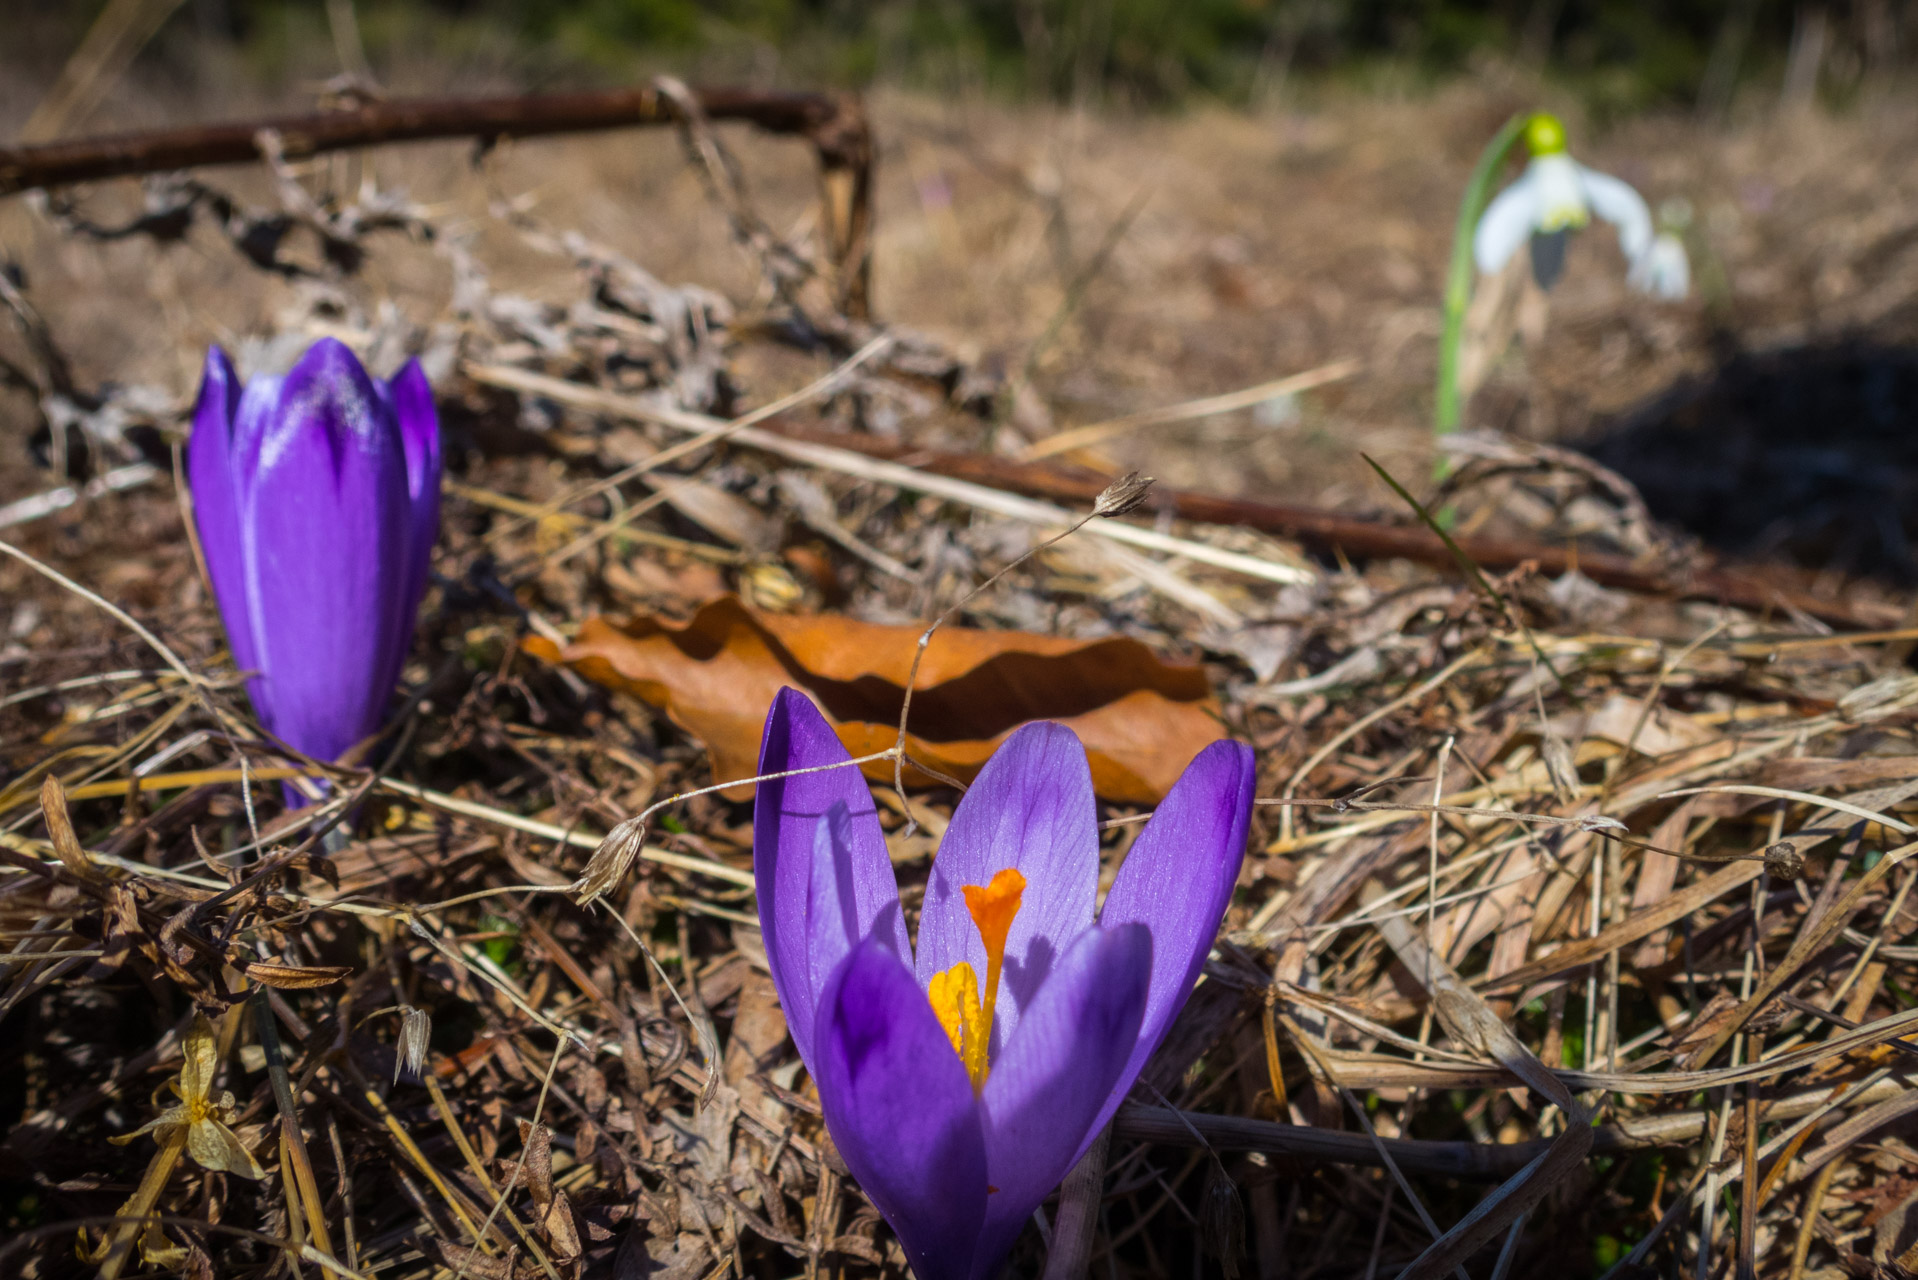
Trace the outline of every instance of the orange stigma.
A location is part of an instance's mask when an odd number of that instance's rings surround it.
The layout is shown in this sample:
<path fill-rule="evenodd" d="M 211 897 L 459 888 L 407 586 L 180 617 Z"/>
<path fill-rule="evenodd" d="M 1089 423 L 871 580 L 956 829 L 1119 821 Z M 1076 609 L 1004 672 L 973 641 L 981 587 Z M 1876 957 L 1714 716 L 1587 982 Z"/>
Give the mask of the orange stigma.
<path fill-rule="evenodd" d="M 996 998 L 1010 926 L 1018 911 L 1026 881 L 1021 871 L 1009 868 L 997 872 L 988 885 L 963 887 L 968 910 L 981 936 L 987 955 L 987 972 L 983 1002 L 976 973 L 970 964 L 962 961 L 932 976 L 927 994 L 938 1019 L 965 1066 L 975 1093 L 983 1089 L 988 1071 L 988 1050 Z"/>
<path fill-rule="evenodd" d="M 1026 879 L 1017 869 L 1008 868 L 997 872 L 987 886 L 965 886 L 963 890 L 968 909 L 984 943 L 987 955 L 987 970 L 983 1007 L 986 1024 L 990 1028 L 1003 964 L 1004 953 L 1011 924 L 1019 909 Z"/>

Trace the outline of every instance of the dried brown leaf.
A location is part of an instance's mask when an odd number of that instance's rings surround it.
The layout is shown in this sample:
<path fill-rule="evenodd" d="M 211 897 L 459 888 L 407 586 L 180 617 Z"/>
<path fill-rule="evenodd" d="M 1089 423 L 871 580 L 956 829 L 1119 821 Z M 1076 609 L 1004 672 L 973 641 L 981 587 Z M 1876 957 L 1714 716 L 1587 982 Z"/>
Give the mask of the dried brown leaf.
<path fill-rule="evenodd" d="M 1196 752 L 1224 735 L 1204 672 L 1197 664 L 1168 663 L 1129 637 L 1082 641 L 1061 637 L 947 627 L 935 634 L 922 664 L 913 701 L 908 753 L 933 768 L 969 781 L 1005 735 L 1029 719 L 1057 719 L 1075 730 L 1087 747 L 1096 791 L 1110 800 L 1129 803 L 1158 802 Z M 892 747 L 919 629 L 867 623 L 836 615 L 763 614 L 728 596 L 705 606 L 683 630 L 646 615 L 619 626 L 591 617 L 565 649 L 537 637 L 525 641 L 526 650 L 550 662 L 565 662 L 590 679 L 642 697 L 706 743 L 718 780 L 749 778 L 755 769 L 766 710 L 780 686 L 802 687 L 820 704 L 849 750 L 858 757 Z M 874 779 L 890 779 L 890 764 L 881 760 L 865 767 Z M 930 781 L 908 768 L 909 781 Z"/>
<path fill-rule="evenodd" d="M 567 1263 L 579 1257 L 581 1252 L 580 1238 L 572 1209 L 564 1191 L 554 1191 L 540 1221 L 557 1260 Z"/>
<path fill-rule="evenodd" d="M 57 776 L 48 773 L 42 784 L 40 798 L 44 818 L 55 853 L 69 872 L 86 885 L 99 885 L 106 879 L 88 856 L 78 840 L 68 812 L 65 792 Z"/>
<path fill-rule="evenodd" d="M 613 1267 L 613 1280 L 700 1280 L 711 1268 L 711 1254 L 705 1243 L 697 1234 L 689 1232 L 669 1240 L 651 1236 L 644 1224 L 636 1224 L 627 1231 L 615 1256 Z"/>
<path fill-rule="evenodd" d="M 251 979 L 267 986 L 279 989 L 310 989 L 332 985 L 350 976 L 353 970 L 348 966 L 299 966 L 251 960 L 244 965 L 244 972 Z"/>
<path fill-rule="evenodd" d="M 117 970 L 136 947 L 151 959 L 157 959 L 157 948 L 139 918 L 138 903 L 132 892 L 121 884 L 108 884 L 105 891 L 105 906 L 102 913 L 103 931 L 103 954 L 89 970 L 89 977 L 98 979 Z"/>
<path fill-rule="evenodd" d="M 523 1149 L 523 1178 L 532 1195 L 536 1210 L 543 1218 L 553 1201 L 550 1131 L 544 1124 L 536 1126 L 520 1120 L 519 1126 Z"/>

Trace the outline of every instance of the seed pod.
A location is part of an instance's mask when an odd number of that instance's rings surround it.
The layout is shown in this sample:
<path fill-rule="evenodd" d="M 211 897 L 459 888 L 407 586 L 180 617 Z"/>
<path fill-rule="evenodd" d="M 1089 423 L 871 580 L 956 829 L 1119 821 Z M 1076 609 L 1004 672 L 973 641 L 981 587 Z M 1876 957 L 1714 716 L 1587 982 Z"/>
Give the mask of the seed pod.
<path fill-rule="evenodd" d="M 394 1080 L 396 1084 L 402 1075 L 418 1078 L 424 1066 L 431 1032 L 431 1016 L 426 1010 L 403 1004 L 401 1008 L 402 1018 Z"/>
<path fill-rule="evenodd" d="M 1094 512 L 1096 516 L 1108 518 L 1126 514 L 1134 510 L 1144 502 L 1154 479 L 1135 471 L 1127 474 L 1114 481 L 1100 493 L 1094 503 Z"/>
<path fill-rule="evenodd" d="M 619 823 L 607 834 L 593 854 L 581 876 L 572 887 L 579 905 L 586 905 L 609 892 L 622 881 L 643 848 L 647 828 L 641 818 L 633 818 Z"/>

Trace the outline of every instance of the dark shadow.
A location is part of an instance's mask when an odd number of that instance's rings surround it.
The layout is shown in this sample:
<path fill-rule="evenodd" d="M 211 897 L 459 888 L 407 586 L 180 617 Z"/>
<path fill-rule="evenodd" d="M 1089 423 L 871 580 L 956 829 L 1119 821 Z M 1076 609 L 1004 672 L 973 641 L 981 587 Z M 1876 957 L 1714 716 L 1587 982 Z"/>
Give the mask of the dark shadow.
<path fill-rule="evenodd" d="M 1681 384 L 1600 431 L 1582 445 L 1588 454 L 1636 484 L 1654 515 L 1693 533 L 1707 545 L 1743 559 L 1790 561 L 1809 569 L 1872 576 L 1905 584 L 1918 580 L 1913 544 L 1918 532 L 1918 349 L 1851 340 L 1842 344 L 1733 356 L 1708 378 Z"/>
<path fill-rule="evenodd" d="M 1021 960 L 1008 955 L 1005 960 L 1001 980 L 1014 996 L 1021 1011 L 1029 1009 L 1039 990 L 1050 973 L 1057 958 L 1053 942 L 1049 938 L 1033 937 L 1030 942 L 1025 958 Z M 995 1053 L 1004 1045 L 993 1045 Z"/>

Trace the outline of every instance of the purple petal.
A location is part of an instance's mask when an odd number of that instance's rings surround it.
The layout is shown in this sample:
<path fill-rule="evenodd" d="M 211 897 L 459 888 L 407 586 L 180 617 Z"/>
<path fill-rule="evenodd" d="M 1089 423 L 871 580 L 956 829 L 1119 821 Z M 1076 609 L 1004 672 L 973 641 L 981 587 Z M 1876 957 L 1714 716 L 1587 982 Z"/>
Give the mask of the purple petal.
<path fill-rule="evenodd" d="M 407 502 L 406 541 L 402 559 L 408 573 L 391 647 L 392 665 L 382 678 L 389 688 L 397 684 L 406 654 L 410 651 L 418 605 L 424 594 L 430 569 L 432 552 L 438 536 L 442 462 L 437 414 L 430 384 L 417 360 L 409 360 L 390 383 L 390 398 L 406 463 Z"/>
<path fill-rule="evenodd" d="M 277 415 L 281 392 L 286 381 L 285 376 L 261 375 L 246 383 L 236 411 L 232 433 L 232 446 L 242 508 L 257 470 L 262 444 Z"/>
<path fill-rule="evenodd" d="M 818 1058 L 813 1070 L 829 1132 L 846 1165 L 898 1235 L 918 1280 L 966 1280 L 972 1274 L 975 1245 L 986 1211 L 986 1157 L 978 1107 L 964 1068 L 911 972 L 892 949 L 869 938 L 852 951 L 824 990 L 816 1034 Z"/>
<path fill-rule="evenodd" d="M 264 713 L 274 731 L 291 746 L 319 759 L 332 760 L 380 726 L 391 691 L 392 651 L 407 580 L 404 557 L 407 509 L 405 457 L 390 411 L 354 355 L 337 341 L 323 340 L 312 346 L 282 382 L 273 412 L 249 416 L 252 388 L 241 407 L 240 453 L 256 458 L 251 484 L 243 492 L 242 524 L 251 530 L 246 566 L 254 636 L 263 672 Z M 256 430 L 257 453 L 247 448 Z"/>
<path fill-rule="evenodd" d="M 894 952 L 904 964 L 908 959 L 902 910 L 890 862 L 864 866 L 856 850 L 864 846 L 846 801 L 835 799 L 826 815 L 815 823 L 806 916 L 809 989 L 821 992 L 847 954 L 862 940 L 871 937 Z"/>
<path fill-rule="evenodd" d="M 240 521 L 241 478 L 234 448 L 234 419 L 240 403 L 240 382 L 226 353 L 216 346 L 209 349 L 185 455 L 195 522 L 217 606 L 220 611 L 236 666 L 243 671 L 257 668 L 245 588 L 243 540 Z"/>
<path fill-rule="evenodd" d="M 1088 929 L 1064 953 L 992 1067 L 980 1101 L 984 1110 L 988 1183 L 998 1189 L 989 1194 L 986 1224 L 981 1234 L 976 1275 L 984 1277 L 1011 1246 L 1035 1207 L 1052 1191 L 1095 1138 L 1138 1033 L 1152 968 L 1153 940 L 1145 926 Z"/>
<path fill-rule="evenodd" d="M 810 1070 L 814 1067 L 812 1036 L 819 996 L 830 969 L 815 976 L 811 964 L 812 933 L 809 916 L 822 835 L 831 866 L 817 883 L 835 890 L 830 899 L 861 937 L 877 933 L 901 959 L 911 954 L 892 867 L 868 786 L 829 724 L 804 693 L 787 687 L 776 696 L 768 713 L 759 765 L 761 774 L 839 764 L 843 766 L 758 782 L 755 795 L 754 858 L 760 922 L 772 974 L 794 1043 Z M 840 824 L 822 826 L 836 809 L 844 810 Z"/>
<path fill-rule="evenodd" d="M 1147 926 L 1152 936 L 1152 972 L 1144 1019 L 1114 1095 L 1107 1101 L 1095 1129 L 1109 1119 L 1182 1007 L 1215 940 L 1242 864 L 1254 795 L 1254 754 L 1245 744 L 1223 741 L 1211 744 L 1194 759 L 1159 806 L 1124 861 L 1100 911 L 1100 926 L 1107 929 L 1134 922 Z"/>
<path fill-rule="evenodd" d="M 258 614 L 250 568 L 257 534 L 251 522 L 250 496 L 257 473 L 261 443 L 276 414 L 284 376 L 257 376 L 244 387 L 234 418 L 230 447 L 237 503 L 236 518 L 240 533 L 243 623 L 249 638 L 253 675 L 247 683 L 248 694 L 263 725 L 274 731 L 272 709 L 267 699 L 263 657 L 255 628 Z M 229 635 L 236 624 L 229 619 Z"/>
<path fill-rule="evenodd" d="M 438 419 L 431 386 L 417 360 L 409 360 L 391 381 L 391 397 L 405 455 L 410 513 L 408 562 L 416 567 L 422 593 L 433 546 L 437 539 L 442 461 Z"/>
<path fill-rule="evenodd" d="M 1070 729 L 1048 721 L 1023 725 L 993 754 L 957 807 L 937 853 L 927 887 L 918 940 L 917 974 L 923 987 L 935 974 L 961 961 L 970 963 L 983 983 L 987 972 L 984 946 L 965 904 L 963 886 L 988 884 L 998 870 L 1017 868 L 1027 883 L 1008 936 L 1004 973 L 996 1004 L 995 1045 L 1008 1044 L 1021 1014 L 1064 949 L 1092 923 L 1099 867 L 1095 801 L 1085 751 Z"/>

